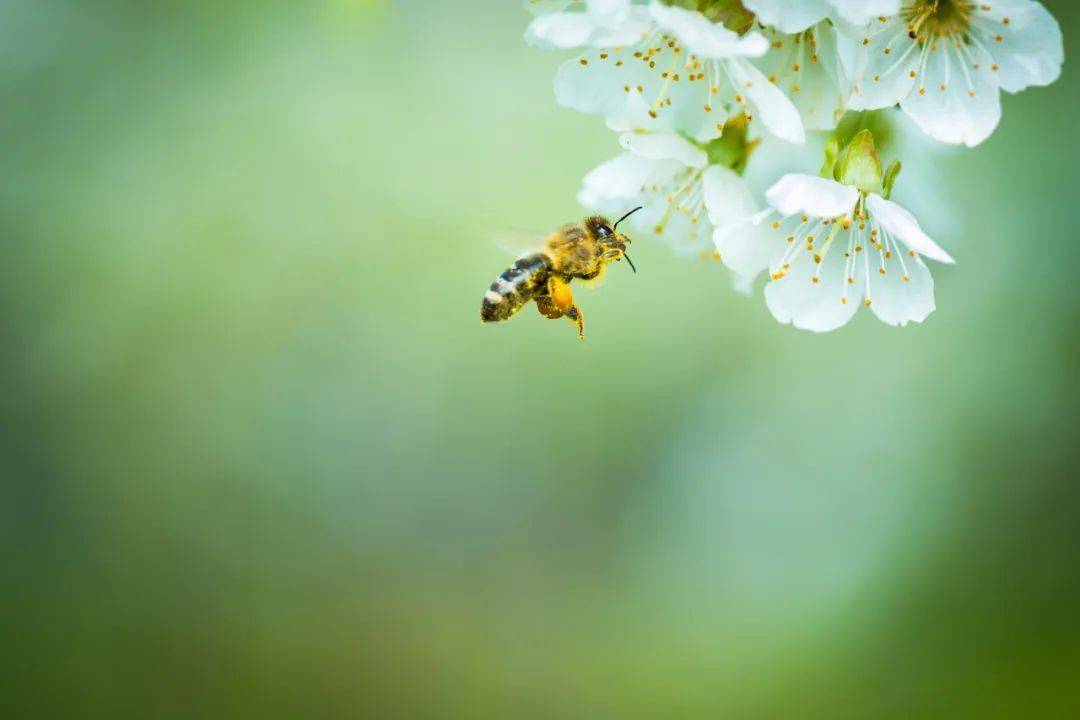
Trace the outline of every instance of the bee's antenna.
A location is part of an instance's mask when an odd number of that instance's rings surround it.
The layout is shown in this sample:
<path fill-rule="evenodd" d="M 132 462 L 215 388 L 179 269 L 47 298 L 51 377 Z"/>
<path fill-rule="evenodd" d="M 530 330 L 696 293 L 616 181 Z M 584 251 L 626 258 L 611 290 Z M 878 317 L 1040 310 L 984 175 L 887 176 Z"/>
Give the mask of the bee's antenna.
<path fill-rule="evenodd" d="M 636 275 L 636 268 L 633 263 L 629 256 L 624 251 L 623 256 L 627 261 L 632 269 L 632 270 Z"/>
<path fill-rule="evenodd" d="M 628 217 L 639 210 L 641 210 L 643 206 L 638 206 L 624 215 L 617 221 L 615 223 L 612 229 L 614 230 L 617 229 L 618 224 L 620 223 Z"/>

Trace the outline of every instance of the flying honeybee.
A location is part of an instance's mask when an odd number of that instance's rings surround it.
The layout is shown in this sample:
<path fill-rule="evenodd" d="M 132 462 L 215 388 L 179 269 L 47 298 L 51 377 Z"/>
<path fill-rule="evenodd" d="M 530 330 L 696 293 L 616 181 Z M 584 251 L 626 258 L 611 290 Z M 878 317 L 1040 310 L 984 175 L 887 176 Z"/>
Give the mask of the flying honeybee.
<path fill-rule="evenodd" d="M 581 224 L 566 224 L 547 237 L 542 250 L 522 256 L 493 282 L 483 298 L 480 315 L 483 323 L 509 320 L 531 300 L 535 302 L 540 313 L 551 320 L 566 317 L 577 325 L 579 338 L 584 340 L 584 318 L 581 310 L 574 301 L 570 287 L 572 279 L 596 281 L 604 274 L 607 264 L 625 258 L 633 271 L 637 271 L 625 250 L 631 239 L 616 231 L 619 223 L 641 208 L 637 207 L 612 224 L 602 216 L 587 216 Z"/>

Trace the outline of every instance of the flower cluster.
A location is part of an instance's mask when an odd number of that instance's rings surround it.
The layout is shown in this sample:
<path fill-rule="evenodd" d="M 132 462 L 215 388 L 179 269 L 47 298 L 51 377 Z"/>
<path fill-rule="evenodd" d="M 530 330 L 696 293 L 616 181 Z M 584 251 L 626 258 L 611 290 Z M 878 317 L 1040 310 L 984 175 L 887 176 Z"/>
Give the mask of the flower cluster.
<path fill-rule="evenodd" d="M 1058 77 L 1063 60 L 1062 32 L 1053 17 L 1036 0 L 679 0 L 523 0 L 535 16 L 524 36 L 533 45 L 576 51 L 558 68 L 553 85 L 560 105 L 601 117 L 618 136 L 623 153 L 586 174 L 578 198 L 588 209 L 617 215 L 638 204 L 645 209 L 630 218 L 639 233 L 654 234 L 685 254 L 711 249 L 743 279 L 767 271 L 766 303 L 777 320 L 814 331 L 828 331 L 844 325 L 862 305 L 893 326 L 922 321 L 934 310 L 933 281 L 923 258 L 950 264 L 954 260 L 928 237 L 912 214 L 890 199 L 901 166 L 898 160 L 884 168 L 879 156 L 904 123 L 915 125 L 926 143 L 978 146 L 1001 121 L 1000 93 L 1047 85 Z M 791 166 L 761 194 L 747 174 L 757 147 L 778 145 Z M 816 136 L 823 138 L 825 161 L 818 174 L 807 174 L 796 148 Z"/>

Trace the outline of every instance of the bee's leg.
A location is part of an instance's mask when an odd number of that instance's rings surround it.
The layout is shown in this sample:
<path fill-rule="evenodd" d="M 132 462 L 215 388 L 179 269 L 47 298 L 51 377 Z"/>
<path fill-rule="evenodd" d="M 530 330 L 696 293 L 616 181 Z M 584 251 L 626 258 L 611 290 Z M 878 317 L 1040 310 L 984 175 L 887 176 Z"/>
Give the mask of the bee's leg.
<path fill-rule="evenodd" d="M 536 305 L 540 313 L 545 317 L 552 319 L 557 319 L 564 316 L 565 312 L 556 305 L 554 299 L 549 295 L 542 295 L 535 298 Z"/>
<path fill-rule="evenodd" d="M 584 321 L 582 312 L 574 302 L 569 283 L 561 278 L 553 276 L 549 279 L 549 294 L 553 300 L 556 307 L 560 309 L 566 316 L 577 324 L 579 338 L 584 341 Z"/>

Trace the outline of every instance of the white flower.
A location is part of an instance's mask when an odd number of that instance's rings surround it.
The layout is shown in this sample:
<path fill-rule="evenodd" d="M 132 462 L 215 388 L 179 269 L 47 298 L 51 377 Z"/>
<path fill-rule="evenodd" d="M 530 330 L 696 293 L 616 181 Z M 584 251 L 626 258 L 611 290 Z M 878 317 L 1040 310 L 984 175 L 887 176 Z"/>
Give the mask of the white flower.
<path fill-rule="evenodd" d="M 895 14 L 900 4 L 900 0 L 743 0 L 743 5 L 756 14 L 760 22 L 771 25 L 785 33 L 798 33 L 829 18 L 838 18 L 856 25 L 864 25 L 878 16 Z"/>
<path fill-rule="evenodd" d="M 676 134 L 660 132 L 623 133 L 619 142 L 627 151 L 586 174 L 578 199 L 583 206 L 595 211 L 615 215 L 641 204 L 644 208 L 627 219 L 639 233 L 657 235 L 683 254 L 697 253 L 708 246 L 716 225 L 744 217 L 755 210 L 752 196 L 737 173 L 724 165 L 711 162 L 707 151 Z"/>
<path fill-rule="evenodd" d="M 829 130 L 835 127 L 846 106 L 846 91 L 850 86 L 838 47 L 838 30 L 831 22 L 824 21 L 805 29 L 788 34 L 766 26 L 763 31 L 771 42 L 771 51 L 753 62 L 771 82 L 784 92 L 799 111 L 804 127 L 808 130 Z"/>
<path fill-rule="evenodd" d="M 579 0 L 572 2 L 553 0 L 536 0 L 537 8 L 531 8 L 539 15 L 529 25 L 525 34 L 526 41 L 535 45 L 560 48 L 593 47 L 636 43 L 649 28 L 648 12 L 644 7 L 631 5 L 630 0 L 590 0 L 587 4 Z M 582 13 L 572 11 L 584 6 Z"/>
<path fill-rule="evenodd" d="M 766 303 L 776 320 L 819 333 L 839 328 L 852 318 L 860 303 L 869 307 L 879 319 L 891 325 L 905 325 L 908 321 L 922 322 L 934 309 L 933 280 L 920 255 L 948 264 L 954 260 L 924 233 L 915 219 L 906 209 L 874 192 L 866 192 L 834 180 L 802 174 L 787 174 L 765 193 L 770 208 L 747 217 L 743 222 L 717 228 L 714 238 L 724 263 L 740 274 L 755 274 L 768 267 L 771 279 L 765 290 Z"/>
<path fill-rule="evenodd" d="M 887 107 L 897 103 L 928 134 L 943 142 L 976 146 L 994 131 L 1001 115 L 999 89 L 1014 93 L 1032 85 L 1048 85 L 1058 78 L 1064 57 L 1061 31 L 1055 19 L 1035 0 L 991 0 L 986 4 L 973 0 L 905 0 L 898 14 L 870 21 L 861 40 L 862 49 L 852 73 L 855 80 L 851 98 L 851 109 L 871 109 Z"/>
<path fill-rule="evenodd" d="M 624 22 L 608 26 L 608 34 L 623 37 L 636 31 L 633 43 L 602 41 L 592 32 L 579 29 L 555 37 L 547 32 L 547 42 L 563 46 L 588 34 L 588 40 L 578 44 L 589 48 L 583 55 L 564 62 L 555 77 L 555 90 L 558 103 L 581 111 L 604 115 L 613 130 L 677 131 L 703 142 L 719 136 L 728 117 L 742 114 L 759 119 L 773 135 L 791 142 L 803 143 L 806 136 L 796 108 L 748 59 L 765 54 L 770 43 L 756 31 L 740 35 L 694 11 L 668 6 L 654 0 L 648 9 L 647 29 L 639 30 L 637 10 L 647 10 L 633 5 L 622 8 L 630 13 Z M 587 12 L 578 16 L 593 14 L 597 0 L 590 0 Z M 616 5 L 615 0 L 604 0 L 604 4 Z"/>

